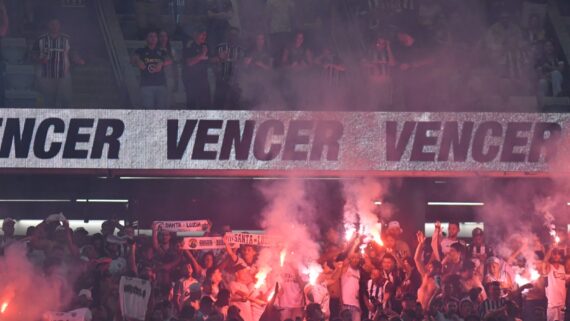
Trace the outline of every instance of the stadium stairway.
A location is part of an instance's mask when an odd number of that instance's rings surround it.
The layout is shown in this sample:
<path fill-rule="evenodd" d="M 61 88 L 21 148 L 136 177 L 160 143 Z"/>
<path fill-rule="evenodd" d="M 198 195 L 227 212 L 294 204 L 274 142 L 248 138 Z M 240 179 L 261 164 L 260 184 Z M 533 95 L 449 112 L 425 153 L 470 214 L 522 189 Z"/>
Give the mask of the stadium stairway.
<path fill-rule="evenodd" d="M 558 38 L 558 42 L 560 45 L 566 61 L 566 68 L 568 68 L 568 62 L 570 62 L 570 1 L 564 0 L 550 0 L 548 14 L 552 26 Z M 545 109 L 548 111 L 559 111 L 568 112 L 570 104 L 570 97 L 546 97 L 544 103 Z"/>
<path fill-rule="evenodd" d="M 61 17 L 64 31 L 71 36 L 72 44 L 77 50 L 78 54 L 86 61 L 85 65 L 75 65 L 73 69 L 73 107 L 89 108 L 94 107 L 117 108 L 125 103 L 121 90 L 117 83 L 105 41 L 101 29 L 95 6 L 95 0 L 86 0 L 77 5 L 66 5 L 62 2 Z"/>

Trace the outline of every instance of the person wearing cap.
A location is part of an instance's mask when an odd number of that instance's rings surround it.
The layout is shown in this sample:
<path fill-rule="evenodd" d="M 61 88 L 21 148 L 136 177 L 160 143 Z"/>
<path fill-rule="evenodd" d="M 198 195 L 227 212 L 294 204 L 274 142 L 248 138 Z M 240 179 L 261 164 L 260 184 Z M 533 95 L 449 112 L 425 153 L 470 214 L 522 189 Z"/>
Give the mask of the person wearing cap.
<path fill-rule="evenodd" d="M 511 276 L 504 268 L 502 260 L 494 256 L 487 259 L 487 273 L 485 277 L 483 282 L 486 286 L 492 282 L 499 282 L 500 287 L 504 294 L 511 292 L 514 288 L 514 284 Z"/>
<path fill-rule="evenodd" d="M 15 220 L 11 218 L 7 218 L 3 220 L 2 227 L 3 234 L 0 238 L 0 250 L 2 250 L 7 246 L 16 241 L 15 236 L 14 238 L 15 228 Z"/>
<path fill-rule="evenodd" d="M 392 237 L 396 240 L 393 248 L 394 253 L 390 253 L 395 256 L 398 261 L 399 261 L 405 257 L 411 255 L 411 251 L 409 245 L 404 241 L 400 239 L 400 238 L 404 230 L 400 227 L 400 223 L 397 221 L 392 221 L 388 223 L 386 231 L 386 237 Z"/>
<path fill-rule="evenodd" d="M 543 263 L 543 273 L 547 278 L 547 285 L 545 290 L 547 301 L 547 321 L 561 321 L 565 319 L 565 308 L 567 292 L 566 286 L 566 282 L 570 281 L 570 277 L 565 269 L 561 250 L 555 246 L 553 246 L 548 250 Z"/>

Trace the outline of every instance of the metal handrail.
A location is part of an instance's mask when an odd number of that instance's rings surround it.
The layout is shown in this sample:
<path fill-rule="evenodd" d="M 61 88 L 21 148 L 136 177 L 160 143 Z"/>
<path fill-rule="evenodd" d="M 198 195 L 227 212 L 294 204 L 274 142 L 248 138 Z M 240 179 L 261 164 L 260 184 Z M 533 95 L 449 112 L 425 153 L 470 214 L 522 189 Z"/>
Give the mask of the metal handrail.
<path fill-rule="evenodd" d="M 137 105 L 140 101 L 140 91 L 136 77 L 130 63 L 129 55 L 118 19 L 114 7 L 112 0 L 95 0 L 97 15 L 99 23 L 111 62 L 114 75 L 119 87 L 125 89 L 128 94 L 128 99 L 131 105 Z"/>

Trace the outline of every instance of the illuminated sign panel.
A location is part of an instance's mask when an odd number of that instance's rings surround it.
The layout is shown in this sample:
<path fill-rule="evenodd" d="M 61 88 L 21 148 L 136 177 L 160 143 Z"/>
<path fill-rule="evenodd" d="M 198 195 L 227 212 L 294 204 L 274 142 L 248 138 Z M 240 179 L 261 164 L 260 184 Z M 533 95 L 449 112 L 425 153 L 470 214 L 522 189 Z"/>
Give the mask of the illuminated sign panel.
<path fill-rule="evenodd" d="M 217 111 L 78 110 L 26 109 L 4 109 L 0 115 L 0 166 L 4 171 L 22 169 L 28 170 L 105 172 L 119 175 L 138 173 L 142 175 L 193 175 L 210 176 L 237 175 L 250 176 L 303 174 L 318 176 L 352 175 L 403 176 L 520 175 L 544 175 L 560 155 L 566 155 L 567 148 L 569 114 L 441 113 L 387 113 Z"/>

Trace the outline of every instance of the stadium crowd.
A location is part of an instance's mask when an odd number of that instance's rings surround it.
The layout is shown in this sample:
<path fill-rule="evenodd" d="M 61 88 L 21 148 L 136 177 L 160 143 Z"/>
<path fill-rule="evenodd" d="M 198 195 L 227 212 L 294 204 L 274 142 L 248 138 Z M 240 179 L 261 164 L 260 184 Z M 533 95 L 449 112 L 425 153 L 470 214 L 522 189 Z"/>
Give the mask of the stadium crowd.
<path fill-rule="evenodd" d="M 331 108 L 349 105 L 358 110 L 436 110 L 456 105 L 458 109 L 478 110 L 495 98 L 505 102 L 512 96 L 537 96 L 539 104 L 547 96 L 568 96 L 567 63 L 547 15 L 548 5 L 544 0 L 512 1 L 508 0 L 466 1 L 444 0 L 384 0 L 362 1 L 328 0 L 195 0 L 122 0 L 115 1 L 118 14 L 135 16 L 138 33 L 134 37 L 124 30 L 126 40 L 141 39 L 147 44 L 133 53 L 132 63 L 140 72 L 141 104 L 142 108 L 219 109 L 283 108 L 318 108 L 321 104 Z M 39 39 L 35 40 L 26 59 L 36 64 L 38 71 L 36 86 L 47 106 L 69 106 L 71 102 L 73 65 L 91 63 L 81 58 L 74 44 L 84 39 L 71 39 L 65 32 L 75 27 L 53 18 L 58 12 L 47 4 L 55 1 L 27 1 L 17 4 L 12 1 L 0 1 L 0 21 L 11 21 L 7 37 L 31 28 Z M 174 101 L 173 95 L 181 89 L 187 94 L 184 102 Z M 170 40 L 181 42 L 181 46 L 172 46 Z"/>
<path fill-rule="evenodd" d="M 118 289 L 122 275 L 150 281 L 151 287 L 145 320 L 160 321 L 259 321 L 329 321 L 435 320 L 439 321 L 514 320 L 569 321 L 569 315 L 564 316 L 570 297 L 566 295 L 570 282 L 570 242 L 565 232 L 559 232 L 557 238 L 544 243 L 534 242 L 511 244 L 512 253 L 494 250 L 500 244 L 489 244 L 482 229 L 475 228 L 470 239 L 459 239 L 460 223 L 450 222 L 446 231 L 436 222 L 433 237 L 427 238 L 419 230 L 411 247 L 402 238 L 402 229 L 398 221 L 388 222 L 382 233 L 382 244 L 374 242 L 363 243 L 363 238 L 357 233 L 347 241 L 336 228 L 329 228 L 322 233 L 319 275 L 308 281 L 296 261 L 282 257 L 277 286 L 273 284 L 260 285 L 259 247 L 250 245 L 232 246 L 226 233 L 223 244 L 218 249 L 203 251 L 185 249 L 176 233 L 161 231 L 154 222 L 152 236 L 135 235 L 135 229 L 110 220 L 102 224 L 100 233 L 89 235 L 84 228 L 71 229 L 67 220 L 51 216 L 40 224 L 29 228 L 24 238 L 14 238 L 14 219 L 3 220 L 0 248 L 5 255 L 18 246 L 27 248 L 27 258 L 44 276 L 59 279 L 58 285 L 75 293 L 69 302 L 54 308 L 63 311 L 83 309 L 86 320 L 103 321 L 122 320 Z M 205 234 L 211 236 L 231 230 L 225 225 L 215 234 L 210 225 Z M 530 249 L 536 259 L 532 262 L 525 261 L 522 254 Z"/>
<path fill-rule="evenodd" d="M 143 92 L 149 93 L 143 101 L 144 106 L 159 106 L 158 101 L 169 106 L 168 97 L 176 82 L 167 78 L 177 74 L 154 68 L 152 77 L 161 81 L 148 82 L 149 65 L 181 70 L 187 108 L 227 109 L 281 104 L 287 106 L 315 106 L 320 103 L 340 100 L 358 107 L 375 110 L 392 107 L 437 110 L 437 106 L 477 106 L 482 96 L 500 96 L 505 102 L 511 96 L 535 95 L 540 97 L 565 95 L 567 85 L 564 80 L 568 68 L 546 16 L 547 4 L 542 0 L 524 1 L 493 0 L 487 1 L 455 1 L 449 0 L 305 1 L 283 0 L 233 2 L 229 0 L 183 2 L 185 1 L 136 1 L 135 11 L 140 32 L 148 47 L 164 52 L 146 65 L 139 64 Z M 161 27 L 157 16 L 161 6 L 169 6 L 177 27 L 171 35 L 184 43 L 182 52 L 176 54 L 168 44 L 169 33 L 151 30 Z M 154 40 L 160 32 L 162 41 Z"/>

